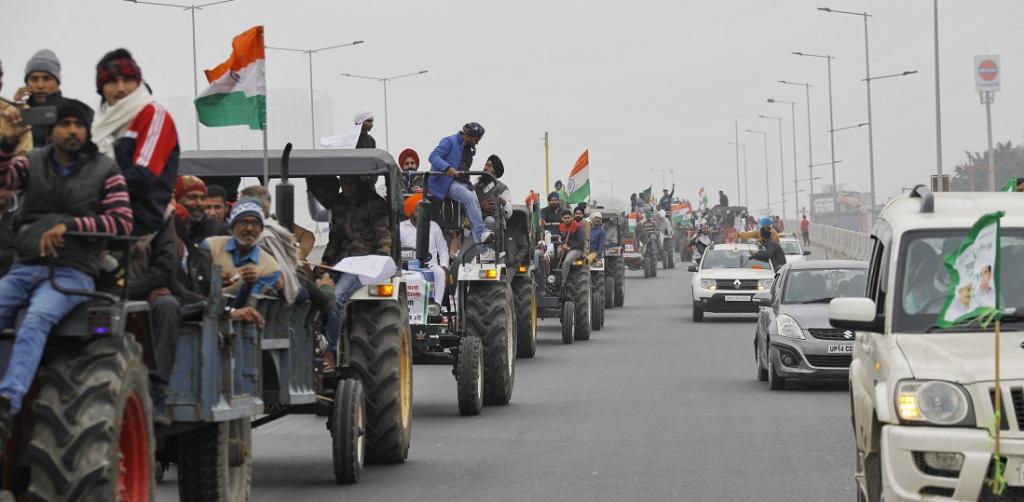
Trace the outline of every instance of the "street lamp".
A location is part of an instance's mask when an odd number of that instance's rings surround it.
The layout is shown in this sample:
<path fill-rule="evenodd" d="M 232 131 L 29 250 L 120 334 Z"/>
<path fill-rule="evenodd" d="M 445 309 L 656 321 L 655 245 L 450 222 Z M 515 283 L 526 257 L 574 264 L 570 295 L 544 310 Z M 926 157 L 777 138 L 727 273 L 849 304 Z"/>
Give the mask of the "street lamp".
<path fill-rule="evenodd" d="M 854 125 L 842 127 L 831 130 L 825 131 L 828 133 L 838 132 L 841 131 L 857 128 L 867 125 L 870 125 L 870 123 L 866 122 L 862 123 L 861 123 Z"/>
<path fill-rule="evenodd" d="M 826 59 L 827 63 L 828 86 L 829 102 L 829 110 L 830 130 L 834 130 L 834 119 L 832 91 L 831 66 L 831 62 L 834 57 L 830 55 L 821 55 L 798 52 L 793 52 L 792 54 L 804 57 L 810 57 Z M 833 225 L 838 227 L 838 195 L 835 189 L 836 183 L 835 157 L 834 138 L 834 131 L 830 135 L 830 144 L 832 164 L 833 192 Z"/>
<path fill-rule="evenodd" d="M 786 85 L 802 86 L 805 90 L 805 94 L 807 113 L 808 148 L 808 167 L 813 171 L 811 166 L 813 163 L 812 137 L 811 128 L 811 113 L 809 95 L 810 84 L 806 83 L 792 82 L 784 80 L 780 80 L 776 82 Z M 814 194 L 813 182 L 809 187 L 809 197 Z M 812 215 L 813 216 L 813 207 L 811 207 Z M 811 174 L 813 177 L 813 172 Z"/>
<path fill-rule="evenodd" d="M 739 170 L 736 171 L 736 197 L 738 202 L 740 196 L 743 196 L 739 205 L 742 206 L 750 206 L 751 194 L 751 186 L 749 183 L 749 177 L 746 173 L 746 143 L 742 143 L 737 141 L 728 141 L 728 143 L 734 145 L 737 149 L 741 147 L 743 148 L 743 193 L 739 195 Z"/>
<path fill-rule="evenodd" d="M 784 168 L 783 147 L 782 117 L 759 115 L 757 116 L 763 119 L 778 120 L 778 126 L 780 150 L 780 181 L 782 193 L 782 199 L 781 203 L 782 207 L 782 216 L 784 220 L 786 217 L 786 212 L 785 205 L 786 207 L 785 192 Z"/>
<path fill-rule="evenodd" d="M 168 7 L 190 11 L 191 17 L 191 23 L 193 62 L 193 77 L 194 99 L 198 98 L 198 86 L 196 37 L 195 22 L 195 11 L 215 5 L 228 3 L 236 0 L 222 0 L 196 5 L 182 5 L 165 3 L 134 0 L 124 0 L 135 4 L 150 5 L 164 7 Z M 200 151 L 200 135 L 199 128 L 198 115 L 196 112 L 194 116 L 195 123 L 196 149 Z"/>
<path fill-rule="evenodd" d="M 744 131 L 752 134 L 762 134 L 764 154 L 764 163 L 766 175 L 766 180 L 765 184 L 766 192 L 766 206 L 771 207 L 770 186 L 770 178 L 768 169 L 767 148 L 767 132 L 747 129 Z M 749 199 L 748 201 L 747 200 L 749 206 Z"/>
<path fill-rule="evenodd" d="M 795 107 L 796 103 L 793 101 L 777 100 L 769 97 L 766 102 L 770 103 L 789 104 L 791 107 L 791 118 L 793 149 L 794 187 L 794 191 L 797 191 L 797 182 L 795 181 L 798 175 L 797 168 L 796 148 L 795 111 Z M 799 203 L 798 198 L 794 197 L 794 205 L 795 215 L 799 213 Z"/>
<path fill-rule="evenodd" d="M 389 143 L 389 124 L 387 98 L 387 85 L 389 81 L 420 75 L 428 73 L 429 70 L 421 70 L 416 72 L 386 77 L 382 77 L 359 75 L 347 73 L 341 73 L 342 76 L 353 78 L 379 81 L 383 84 L 385 115 L 385 133 L 386 149 L 390 150 Z"/>
<path fill-rule="evenodd" d="M 313 49 L 305 49 L 265 46 L 266 49 L 278 50 L 292 52 L 303 53 L 308 56 L 309 84 L 311 123 L 311 132 L 312 148 L 315 149 L 317 144 L 315 130 L 315 121 L 313 79 L 313 64 L 312 55 L 316 53 L 344 47 L 356 45 L 364 43 L 361 39 L 352 42 Z"/>

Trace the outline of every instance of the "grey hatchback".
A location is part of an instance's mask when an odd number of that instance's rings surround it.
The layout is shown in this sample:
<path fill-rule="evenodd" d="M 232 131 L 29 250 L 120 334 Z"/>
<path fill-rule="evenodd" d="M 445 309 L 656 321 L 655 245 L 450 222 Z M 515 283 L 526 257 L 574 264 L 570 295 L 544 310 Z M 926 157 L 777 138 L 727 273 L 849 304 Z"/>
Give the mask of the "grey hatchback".
<path fill-rule="evenodd" d="M 822 260 L 791 263 L 780 269 L 771 290 L 754 295 L 754 301 L 760 305 L 754 341 L 756 378 L 760 381 L 768 381 L 770 390 L 784 389 L 787 379 L 846 379 L 851 361 L 854 332 L 831 328 L 828 316 L 829 303 L 832 298 L 865 296 L 868 263 L 859 261 L 833 260 Z"/>

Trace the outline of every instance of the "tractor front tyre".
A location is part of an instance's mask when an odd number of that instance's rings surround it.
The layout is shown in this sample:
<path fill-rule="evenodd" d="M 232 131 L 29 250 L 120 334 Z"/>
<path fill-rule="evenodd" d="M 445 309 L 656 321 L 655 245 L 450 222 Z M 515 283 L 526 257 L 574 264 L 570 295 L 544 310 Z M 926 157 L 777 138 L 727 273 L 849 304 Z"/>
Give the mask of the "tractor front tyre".
<path fill-rule="evenodd" d="M 515 347 L 516 339 L 512 292 L 506 282 L 478 282 L 471 285 L 466 296 L 466 310 L 465 314 L 467 335 L 479 337 L 483 344 L 484 366 L 484 388 L 483 397 L 485 405 L 505 405 L 510 401 L 514 384 L 515 370 Z"/>
<path fill-rule="evenodd" d="M 533 358 L 537 348 L 537 303 L 535 283 L 530 277 L 518 277 L 513 280 L 513 294 L 515 299 L 516 313 L 516 329 L 517 337 L 516 358 Z"/>
<path fill-rule="evenodd" d="M 336 481 L 343 484 L 357 483 L 361 477 L 365 458 L 365 400 L 361 382 L 353 378 L 339 380 L 335 395 L 329 427 L 332 439 L 333 468 Z"/>
<path fill-rule="evenodd" d="M 250 500 L 252 475 L 251 440 L 251 423 L 248 417 L 212 424 L 180 434 L 178 441 L 178 483 L 180 500 L 187 502 L 245 502 Z"/>
<path fill-rule="evenodd" d="M 615 307 L 622 307 L 624 304 L 625 290 L 624 292 L 625 278 L 625 269 L 624 264 L 621 260 L 616 260 L 614 276 L 615 283 L 614 288 L 614 303 Z"/>
<path fill-rule="evenodd" d="M 412 360 L 411 345 L 404 294 L 397 301 L 359 302 L 351 306 L 350 353 L 349 362 L 354 375 L 362 382 L 365 397 L 366 413 L 366 462 L 376 464 L 399 463 L 407 458 L 411 440 Z"/>
<path fill-rule="evenodd" d="M 575 308 L 574 304 L 571 300 L 567 300 L 562 303 L 560 317 L 562 344 L 571 344 L 574 342 L 575 314 Z"/>
<path fill-rule="evenodd" d="M 589 271 L 581 268 L 570 272 L 569 285 L 569 293 L 572 297 L 575 308 L 574 319 L 574 338 L 577 340 L 589 340 L 591 333 L 591 322 L 592 310 L 591 299 L 592 297 Z"/>
<path fill-rule="evenodd" d="M 465 336 L 460 340 L 458 360 L 455 369 L 457 384 L 457 392 L 459 412 L 464 416 L 475 416 L 481 413 L 483 405 L 483 347 L 479 338 L 472 336 Z"/>
<path fill-rule="evenodd" d="M 614 262 L 610 263 L 606 263 L 606 270 L 604 276 L 604 304 L 606 309 L 614 308 L 615 304 L 614 302 L 615 282 L 615 273 Z"/>
<path fill-rule="evenodd" d="M 51 343 L 44 355 L 37 380 L 38 396 L 31 404 L 35 422 L 27 448 L 27 458 L 31 475 L 28 500 L 120 500 L 154 500 L 155 446 L 147 369 L 142 360 L 142 349 L 130 332 L 76 343 Z"/>
<path fill-rule="evenodd" d="M 605 272 L 601 271 L 599 272 L 592 272 L 591 277 L 591 282 L 593 294 L 591 301 L 591 322 L 592 330 L 599 331 L 602 329 L 604 321 L 605 305 Z"/>

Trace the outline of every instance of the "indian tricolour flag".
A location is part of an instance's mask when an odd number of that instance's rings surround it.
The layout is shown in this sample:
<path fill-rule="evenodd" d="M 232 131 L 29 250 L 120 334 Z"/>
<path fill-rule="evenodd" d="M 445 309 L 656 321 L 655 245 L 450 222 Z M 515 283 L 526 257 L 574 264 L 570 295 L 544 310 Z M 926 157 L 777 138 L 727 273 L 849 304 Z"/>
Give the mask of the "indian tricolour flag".
<path fill-rule="evenodd" d="M 672 222 L 679 224 L 684 224 L 690 217 L 692 210 L 691 206 L 689 202 L 684 202 L 682 203 L 674 203 L 671 205 L 672 213 Z"/>
<path fill-rule="evenodd" d="M 709 203 L 709 199 L 708 198 L 704 187 L 703 186 L 699 189 L 698 193 L 699 205 L 703 208 L 707 208 Z"/>
<path fill-rule="evenodd" d="M 589 150 L 585 150 L 577 160 L 569 175 L 565 188 L 568 195 L 567 200 L 568 204 L 573 205 L 582 202 L 588 201 L 590 196 L 589 169 Z"/>
<path fill-rule="evenodd" d="M 256 26 L 235 37 L 232 42 L 232 54 L 226 61 L 211 70 L 205 70 L 205 74 L 211 85 L 199 95 L 195 102 L 198 118 L 200 122 L 209 127 L 216 127 L 238 125 L 247 125 L 250 129 L 261 130 L 266 128 L 266 92 L 264 30 L 263 26 Z"/>

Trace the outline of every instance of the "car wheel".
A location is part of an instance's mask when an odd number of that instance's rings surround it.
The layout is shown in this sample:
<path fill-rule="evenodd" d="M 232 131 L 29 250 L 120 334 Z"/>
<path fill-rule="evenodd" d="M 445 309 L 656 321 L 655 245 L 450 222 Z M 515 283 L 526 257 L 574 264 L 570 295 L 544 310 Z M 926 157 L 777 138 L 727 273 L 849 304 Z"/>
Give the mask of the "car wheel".
<path fill-rule="evenodd" d="M 764 368 L 761 363 L 761 351 L 758 343 L 755 340 L 755 376 L 758 381 L 763 382 L 767 381 L 768 377 L 768 372 Z"/>
<path fill-rule="evenodd" d="M 769 353 L 767 360 L 767 379 L 770 390 L 784 390 L 786 382 L 784 378 L 778 375 L 775 367 L 774 362 Z"/>
<path fill-rule="evenodd" d="M 704 315 L 704 311 L 694 302 L 692 306 L 692 315 L 693 321 L 698 323 L 703 322 Z"/>

